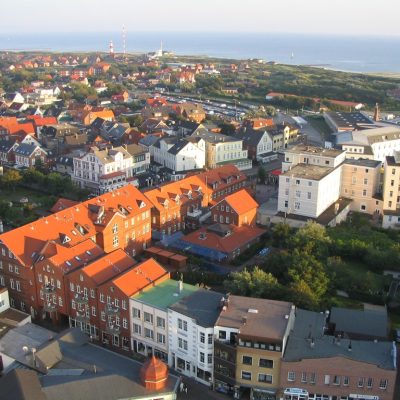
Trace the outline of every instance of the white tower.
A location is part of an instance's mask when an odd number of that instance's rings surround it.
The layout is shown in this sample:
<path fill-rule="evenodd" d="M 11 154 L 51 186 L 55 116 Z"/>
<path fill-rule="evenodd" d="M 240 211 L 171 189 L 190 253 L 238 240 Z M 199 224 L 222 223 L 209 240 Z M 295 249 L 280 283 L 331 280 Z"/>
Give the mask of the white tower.
<path fill-rule="evenodd" d="M 109 47 L 109 54 L 111 58 L 114 58 L 114 47 L 113 42 L 114 41 L 110 40 Z"/>
<path fill-rule="evenodd" d="M 126 30 L 125 25 L 123 25 L 122 30 L 122 37 L 123 53 L 123 58 L 125 61 L 126 57 Z"/>

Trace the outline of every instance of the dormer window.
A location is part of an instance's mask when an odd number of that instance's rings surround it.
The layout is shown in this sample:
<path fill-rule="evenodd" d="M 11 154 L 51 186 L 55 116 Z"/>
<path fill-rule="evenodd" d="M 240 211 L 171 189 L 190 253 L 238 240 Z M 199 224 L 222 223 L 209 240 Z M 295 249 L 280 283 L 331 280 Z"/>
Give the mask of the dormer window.
<path fill-rule="evenodd" d="M 71 241 L 70 237 L 66 235 L 64 235 L 62 239 L 62 244 L 65 244 Z"/>

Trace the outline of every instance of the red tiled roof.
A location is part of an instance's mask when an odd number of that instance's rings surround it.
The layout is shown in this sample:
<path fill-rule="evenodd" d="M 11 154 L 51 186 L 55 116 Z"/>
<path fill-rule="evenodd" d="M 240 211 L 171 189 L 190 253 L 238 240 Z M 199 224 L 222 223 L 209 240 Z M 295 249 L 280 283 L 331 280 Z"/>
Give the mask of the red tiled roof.
<path fill-rule="evenodd" d="M 50 210 L 50 212 L 55 213 L 59 211 L 61 211 L 67 208 L 72 207 L 78 204 L 79 204 L 79 202 L 63 198 L 59 198 L 57 201 Z"/>
<path fill-rule="evenodd" d="M 265 230 L 255 227 L 244 226 L 238 227 L 232 225 L 228 225 L 232 233 L 228 236 L 222 237 L 215 233 L 208 230 L 204 227 L 181 238 L 183 241 L 194 244 L 211 249 L 223 252 L 228 254 L 250 242 L 263 234 Z"/>
<path fill-rule="evenodd" d="M 225 197 L 222 201 L 226 201 L 230 207 L 234 209 L 238 215 L 245 213 L 259 206 L 257 202 L 253 198 L 245 189 L 239 191 Z"/>

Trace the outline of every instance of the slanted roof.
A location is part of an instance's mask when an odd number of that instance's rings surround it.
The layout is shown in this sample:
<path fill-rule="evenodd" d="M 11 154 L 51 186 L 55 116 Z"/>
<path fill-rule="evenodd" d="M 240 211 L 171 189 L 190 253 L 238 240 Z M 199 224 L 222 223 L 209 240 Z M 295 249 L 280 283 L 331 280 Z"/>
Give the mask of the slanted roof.
<path fill-rule="evenodd" d="M 184 297 L 170 307 L 174 311 L 195 319 L 197 324 L 204 327 L 213 327 L 220 313 L 221 307 L 221 301 L 224 296 L 220 293 L 203 289 L 199 289 L 187 297 Z"/>
<path fill-rule="evenodd" d="M 386 310 L 379 311 L 373 310 L 357 310 L 334 307 L 331 308 L 330 323 L 335 325 L 335 332 L 342 332 L 349 335 L 358 335 L 374 337 L 387 338 L 388 328 L 388 318 Z"/>
<path fill-rule="evenodd" d="M 42 390 L 42 388 L 36 372 L 25 369 L 14 369 L 3 377 L 1 378 L 0 393 L 0 400 L 46 400 L 47 398 Z"/>
<path fill-rule="evenodd" d="M 243 189 L 230 195 L 226 197 L 220 201 L 224 201 L 233 209 L 234 209 L 237 214 L 240 215 L 249 211 L 255 208 L 258 208 L 258 204 L 248 192 L 247 190 Z"/>

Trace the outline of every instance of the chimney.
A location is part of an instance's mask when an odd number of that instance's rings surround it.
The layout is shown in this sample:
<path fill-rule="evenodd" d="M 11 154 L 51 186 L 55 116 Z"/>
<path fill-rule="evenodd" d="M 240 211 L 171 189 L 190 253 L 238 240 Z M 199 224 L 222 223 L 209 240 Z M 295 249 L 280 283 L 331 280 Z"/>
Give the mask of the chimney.
<path fill-rule="evenodd" d="M 374 115 L 373 119 L 376 123 L 377 122 L 380 120 L 380 110 L 379 105 L 380 104 L 376 103 L 374 111 Z"/>

